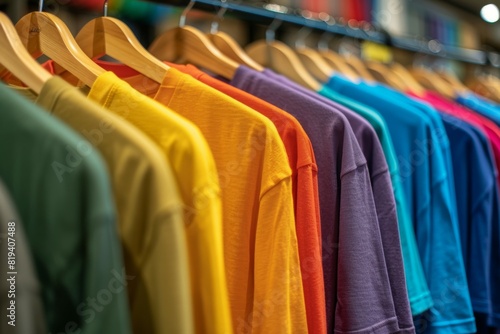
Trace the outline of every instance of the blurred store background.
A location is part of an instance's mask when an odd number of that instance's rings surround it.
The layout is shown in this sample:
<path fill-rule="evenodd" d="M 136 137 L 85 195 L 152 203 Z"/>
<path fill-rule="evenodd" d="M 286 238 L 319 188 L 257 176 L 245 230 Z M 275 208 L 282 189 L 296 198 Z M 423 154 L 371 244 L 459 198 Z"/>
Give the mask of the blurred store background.
<path fill-rule="evenodd" d="M 500 50 L 500 27 L 498 6 L 500 1 L 484 0 L 327 0 L 277 0 L 262 2 L 240 0 L 227 2 L 261 7 L 270 3 L 286 7 L 288 13 L 327 20 L 331 23 L 364 29 L 385 31 L 394 37 L 400 37 L 410 40 L 431 41 L 435 47 L 448 46 L 491 52 L 485 66 L 438 57 L 431 57 L 415 52 L 408 52 L 383 45 L 376 45 L 341 36 L 331 36 L 328 41 L 330 47 L 340 53 L 354 52 L 364 56 L 388 61 L 395 58 L 404 64 L 420 62 L 432 62 L 433 66 L 451 67 L 462 77 L 469 73 L 480 71 L 496 74 L 499 61 L 496 52 Z M 109 15 L 119 18 L 128 24 L 142 43 L 146 46 L 161 32 L 178 24 L 180 15 L 187 2 L 178 0 L 152 2 L 136 0 L 108 0 Z M 208 32 L 211 24 L 214 20 L 220 21 L 219 30 L 228 33 L 243 45 L 264 36 L 266 27 L 234 16 L 230 10 L 225 13 L 222 20 L 217 19 L 218 7 L 207 11 L 191 10 L 187 16 L 188 23 Z M 103 0 L 45 0 L 43 10 L 58 14 L 75 34 L 89 20 L 103 14 Z M 38 9 L 39 1 L 7 0 L 0 0 L 0 10 L 7 12 L 11 19 L 15 22 L 27 12 Z M 294 44 L 299 37 L 307 44 L 316 45 L 322 36 L 317 32 L 302 34 L 300 27 L 284 26 L 279 29 L 277 36 L 288 44 Z"/>

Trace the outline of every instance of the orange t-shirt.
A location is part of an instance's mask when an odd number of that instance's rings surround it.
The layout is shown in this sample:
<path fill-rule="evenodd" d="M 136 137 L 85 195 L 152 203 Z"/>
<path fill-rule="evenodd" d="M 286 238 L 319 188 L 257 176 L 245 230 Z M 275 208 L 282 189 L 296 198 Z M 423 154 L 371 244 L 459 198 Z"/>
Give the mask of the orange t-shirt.
<path fill-rule="evenodd" d="M 317 167 L 312 146 L 308 137 L 300 124 L 294 117 L 282 110 L 252 95 L 214 78 L 191 65 L 180 65 L 169 63 L 167 64 L 187 74 L 227 95 L 264 115 L 274 123 L 283 142 L 286 150 L 292 172 L 292 184 L 297 235 L 308 326 L 309 333 L 325 334 L 327 330 L 326 321 L 326 315 L 325 296 L 321 255 L 321 227 L 320 222 Z"/>

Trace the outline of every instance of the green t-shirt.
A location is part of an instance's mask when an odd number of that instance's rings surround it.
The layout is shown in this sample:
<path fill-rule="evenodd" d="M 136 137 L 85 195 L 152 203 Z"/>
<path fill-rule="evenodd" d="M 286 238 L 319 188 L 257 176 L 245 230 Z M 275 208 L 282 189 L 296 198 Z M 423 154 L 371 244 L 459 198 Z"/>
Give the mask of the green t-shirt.
<path fill-rule="evenodd" d="M 118 240 L 114 205 L 107 170 L 98 153 L 91 148 L 91 144 L 68 128 L 59 121 L 0 83 L 0 175 L 19 211 L 41 285 L 46 320 L 49 333 L 67 332 L 94 333 L 131 333 L 126 288 L 134 278 L 125 276 L 121 250 Z"/>
<path fill-rule="evenodd" d="M 347 107 L 367 120 L 375 130 L 380 141 L 385 155 L 390 172 L 396 204 L 400 235 L 401 240 L 407 287 L 413 316 L 419 314 L 432 307 L 433 303 L 425 278 L 417 246 L 411 218 L 401 184 L 399 169 L 391 137 L 384 120 L 375 110 L 342 95 L 324 86 L 317 92 L 320 94 L 332 100 Z"/>

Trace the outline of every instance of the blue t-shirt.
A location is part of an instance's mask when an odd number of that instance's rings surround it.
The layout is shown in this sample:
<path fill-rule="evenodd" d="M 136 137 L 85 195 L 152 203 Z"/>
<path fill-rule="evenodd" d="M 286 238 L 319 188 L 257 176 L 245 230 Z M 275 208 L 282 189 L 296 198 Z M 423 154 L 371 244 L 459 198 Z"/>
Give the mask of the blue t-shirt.
<path fill-rule="evenodd" d="M 493 121 L 496 125 L 500 126 L 500 106 L 489 102 L 483 99 L 472 93 L 464 94 L 458 96 L 456 100 L 459 103 L 469 108 Z"/>
<path fill-rule="evenodd" d="M 489 296 L 490 292 L 488 274 L 488 247 L 484 240 L 489 238 L 488 234 L 492 225 L 494 194 L 496 183 L 495 174 L 491 167 L 489 151 L 485 150 L 471 125 L 450 115 L 442 114 L 441 116 L 445 125 L 447 134 L 452 145 L 452 159 L 455 166 L 456 196 L 458 207 L 459 228 L 462 248 L 462 252 L 468 280 L 471 299 L 474 311 L 488 314 L 489 306 Z"/>
<path fill-rule="evenodd" d="M 371 85 L 364 83 L 356 84 L 338 76 L 333 76 L 327 84 L 328 87 L 348 97 L 352 98 L 377 110 L 387 123 L 397 154 L 403 183 L 413 217 L 419 249 L 429 287 L 435 304 L 430 310 L 416 319 L 417 331 L 429 333 L 468 332 L 475 332 L 475 325 L 462 256 L 458 228 L 457 214 L 454 210 L 450 183 L 444 156 L 431 118 L 410 103 L 395 97 L 394 92 L 390 89 L 381 85 Z"/>
<path fill-rule="evenodd" d="M 425 115 L 428 116 L 433 125 L 432 130 L 432 137 L 437 140 L 438 146 L 442 151 L 448 177 L 448 184 L 450 189 L 452 213 L 456 214 L 457 210 L 456 200 L 454 195 L 455 193 L 455 189 L 450 144 L 443 122 L 437 110 L 431 105 L 425 102 L 413 98 L 387 87 L 387 93 L 392 95 L 403 103 L 409 104 L 416 108 Z M 458 219 L 456 215 L 455 219 Z"/>
<path fill-rule="evenodd" d="M 500 190 L 496 181 L 493 190 L 493 197 L 491 211 L 491 222 L 490 229 L 487 233 L 488 239 L 484 240 L 482 246 L 486 248 L 485 252 L 489 255 L 487 270 L 489 293 L 489 310 L 486 320 L 488 326 L 496 327 L 500 327 L 500 283 L 500 266 L 498 265 L 500 262 Z M 497 168 L 489 141 L 485 134 L 479 129 L 473 126 L 469 126 L 476 135 L 486 156 L 488 156 L 487 162 L 490 170 L 493 174 L 492 178 L 497 179 Z M 480 319 L 484 321 L 484 318 Z"/>

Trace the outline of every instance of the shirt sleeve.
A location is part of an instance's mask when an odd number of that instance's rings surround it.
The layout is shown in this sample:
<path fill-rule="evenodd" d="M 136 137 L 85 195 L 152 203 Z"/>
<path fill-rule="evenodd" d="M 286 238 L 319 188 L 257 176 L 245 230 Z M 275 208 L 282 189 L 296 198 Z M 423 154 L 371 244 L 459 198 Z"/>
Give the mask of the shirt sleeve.
<path fill-rule="evenodd" d="M 410 308 L 405 277 L 398 223 L 396 212 L 396 207 L 388 171 L 375 176 L 371 179 L 374 197 L 379 223 L 384 254 L 388 270 L 388 274 L 391 285 L 391 289 L 400 331 L 412 333 L 414 332 L 413 320 Z"/>
<path fill-rule="evenodd" d="M 490 253 L 490 265 L 489 272 L 490 270 L 491 308 L 492 312 L 488 320 L 488 325 L 496 327 L 500 327 L 500 287 L 498 282 L 500 282 L 500 268 L 498 265 L 500 262 L 500 200 L 498 187 L 495 187 L 494 198 L 494 203 L 492 207 L 492 216 L 491 239 L 489 242 L 491 246 Z"/>
<path fill-rule="evenodd" d="M 447 176 L 443 168 L 444 164 L 439 163 L 440 150 L 434 149 L 430 151 L 431 157 L 431 175 L 441 175 L 433 179 L 431 191 L 431 223 L 424 239 L 426 244 L 426 251 L 422 255 L 425 259 L 429 281 L 429 287 L 434 301 L 434 305 L 429 312 L 423 314 L 420 322 L 417 327 L 428 326 L 428 333 L 438 333 L 448 331 L 452 329 L 467 332 L 475 332 L 475 325 L 463 260 L 459 236 L 457 215 L 453 213 Z"/>
<path fill-rule="evenodd" d="M 337 302 L 335 310 L 335 333 L 391 333 L 399 331 L 398 321 L 395 311 L 382 244 L 380 231 L 367 167 L 364 165 L 344 174 L 341 178 L 340 223 L 338 230 L 336 242 L 338 246 L 337 269 L 338 274 L 337 283 Z"/>
<path fill-rule="evenodd" d="M 291 176 L 280 181 L 261 196 L 258 211 L 258 223 L 255 230 L 254 281 L 254 296 L 251 311 L 247 312 L 246 327 L 250 326 L 252 333 L 281 333 L 286 334 L 307 333 L 307 324 L 304 298 L 297 243 L 293 205 Z"/>
<path fill-rule="evenodd" d="M 77 300 L 76 314 L 80 316 L 82 333 L 106 333 L 116 331 L 122 333 L 131 333 L 127 286 L 132 284 L 134 277 L 128 277 L 125 270 L 121 246 L 118 235 L 117 217 L 114 208 L 114 200 L 112 196 L 108 176 L 103 162 L 98 163 L 85 167 L 81 180 L 85 187 L 82 191 L 84 195 L 82 211 L 86 212 L 82 225 L 84 237 L 81 244 L 74 246 L 71 251 L 80 252 L 77 256 L 82 257 L 83 284 L 80 293 L 81 300 Z M 77 329 L 75 324 L 64 323 L 65 328 Z M 74 270 L 66 270 L 74 274 Z"/>
<path fill-rule="evenodd" d="M 188 260 L 186 246 L 186 241 L 181 209 L 158 212 L 152 221 L 154 227 L 144 241 L 147 246 L 142 251 L 140 271 L 134 272 L 134 266 L 130 264 L 127 269 L 125 281 L 130 294 L 133 322 L 135 331 L 184 333 L 189 333 L 194 331 L 188 268 Z"/>
<path fill-rule="evenodd" d="M 222 205 L 218 185 L 211 184 L 204 187 L 194 192 L 190 207 L 185 210 L 185 216 L 186 232 L 188 243 L 189 263 L 194 314 L 194 320 L 197 332 L 201 330 L 207 333 L 232 333 L 232 325 L 225 271 L 223 251 Z"/>
<path fill-rule="evenodd" d="M 317 175 L 317 170 L 315 165 L 308 165 L 300 168 L 297 173 L 296 206 L 296 227 L 300 259 L 300 263 L 308 323 L 309 332 L 314 333 L 325 333 L 327 328 L 326 319 L 325 294 L 321 253 L 321 229 Z"/>

